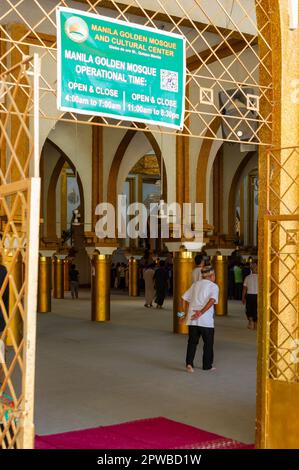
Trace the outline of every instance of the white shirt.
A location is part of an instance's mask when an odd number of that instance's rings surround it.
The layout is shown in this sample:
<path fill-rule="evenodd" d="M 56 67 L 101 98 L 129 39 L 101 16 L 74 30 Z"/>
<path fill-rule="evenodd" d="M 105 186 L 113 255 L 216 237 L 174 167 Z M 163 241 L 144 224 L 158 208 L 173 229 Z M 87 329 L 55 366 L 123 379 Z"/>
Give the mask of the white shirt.
<path fill-rule="evenodd" d="M 192 274 L 192 283 L 194 283 L 202 279 L 201 268 L 199 267 L 197 267 L 193 269 Z"/>
<path fill-rule="evenodd" d="M 251 274 L 247 276 L 246 277 L 244 281 L 243 286 L 247 287 L 247 294 L 253 294 L 257 295 L 258 293 L 258 275 L 256 274 Z"/>
<path fill-rule="evenodd" d="M 210 299 L 214 299 L 216 304 L 218 303 L 218 299 L 219 289 L 218 285 L 211 281 L 206 279 L 201 280 L 196 282 L 186 291 L 182 297 L 185 301 L 189 302 L 189 308 L 186 323 L 187 325 L 214 328 L 214 304 L 201 316 L 195 320 L 191 320 L 192 314 L 193 316 L 195 310 L 201 310 L 208 303 Z"/>

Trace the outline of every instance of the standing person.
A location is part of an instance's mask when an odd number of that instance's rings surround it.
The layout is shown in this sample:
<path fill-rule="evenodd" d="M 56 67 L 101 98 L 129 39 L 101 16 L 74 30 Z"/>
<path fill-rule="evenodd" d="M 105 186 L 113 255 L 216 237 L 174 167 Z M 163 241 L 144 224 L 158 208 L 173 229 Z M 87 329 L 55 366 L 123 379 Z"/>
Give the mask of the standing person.
<path fill-rule="evenodd" d="M 172 253 L 168 253 L 167 256 L 165 263 L 166 271 L 167 269 L 168 279 L 168 294 L 171 295 L 173 294 L 173 257 Z"/>
<path fill-rule="evenodd" d="M 190 288 L 182 297 L 184 305 L 185 316 L 181 320 L 186 319 L 186 323 L 189 328 L 189 334 L 186 358 L 186 367 L 188 372 L 194 372 L 194 359 L 197 347 L 200 337 L 203 337 L 203 361 L 202 366 L 203 370 L 214 370 L 213 364 L 214 354 L 213 350 L 214 338 L 214 305 L 218 303 L 219 288 L 215 282 L 215 272 L 211 266 L 207 266 L 202 269 L 202 279 L 193 284 Z"/>
<path fill-rule="evenodd" d="M 231 253 L 231 260 L 234 265 L 238 263 L 240 263 L 241 265 L 242 259 L 242 255 L 241 257 L 239 246 L 237 245 L 235 250 Z"/>
<path fill-rule="evenodd" d="M 151 264 L 155 262 L 154 261 L 151 255 L 150 250 L 146 249 L 144 252 L 144 254 L 140 261 L 140 266 L 145 267 L 146 267 Z"/>
<path fill-rule="evenodd" d="M 118 287 L 123 290 L 127 289 L 126 288 L 126 281 L 125 283 L 126 274 L 125 269 L 126 271 L 126 267 L 124 263 L 121 263 L 119 267 L 119 283 Z"/>
<path fill-rule="evenodd" d="M 241 300 L 242 298 L 243 277 L 241 266 L 241 263 L 239 262 L 236 263 L 234 267 L 234 274 L 235 294 L 235 299 L 237 300 Z"/>
<path fill-rule="evenodd" d="M 210 257 L 205 250 L 202 250 L 201 252 L 202 258 L 203 256 L 204 266 L 209 266 L 210 264 Z"/>
<path fill-rule="evenodd" d="M 149 249 L 145 249 L 143 257 L 140 259 L 139 266 L 141 274 L 140 279 L 140 289 L 142 290 L 145 288 L 144 284 L 143 273 L 146 267 L 152 264 L 154 264 L 154 260 Z"/>
<path fill-rule="evenodd" d="M 195 256 L 195 261 L 196 267 L 193 269 L 192 274 L 192 283 L 194 283 L 202 279 L 202 276 L 201 271 L 205 264 L 205 261 L 203 255 L 199 254 Z"/>
<path fill-rule="evenodd" d="M 233 300 L 234 298 L 235 290 L 234 271 L 234 264 L 231 262 L 229 262 L 228 269 L 228 298 L 229 300 Z"/>
<path fill-rule="evenodd" d="M 6 324 L 2 305 L 0 303 L 0 383 L 2 383 L 4 378 L 4 372 L 2 369 L 1 365 L 5 360 L 5 345 L 3 332 L 5 328 Z M 9 284 L 8 282 L 2 294 L 2 301 L 7 314 L 8 316 L 9 304 Z M 4 282 L 7 274 L 7 270 L 4 265 L 0 264 L 0 292 Z M 1 264 L 1 259 L 0 262 Z"/>
<path fill-rule="evenodd" d="M 150 307 L 154 306 L 152 304 L 154 300 L 155 294 L 154 280 L 155 270 L 155 264 L 151 264 L 145 268 L 143 272 L 143 277 L 145 284 L 145 302 L 144 306 L 146 307 Z"/>
<path fill-rule="evenodd" d="M 111 264 L 110 279 L 110 287 L 113 288 L 114 288 L 115 284 L 116 274 L 116 267 L 115 263 L 113 263 Z"/>
<path fill-rule="evenodd" d="M 79 272 L 76 268 L 76 264 L 72 264 L 70 269 L 69 276 L 71 291 L 72 299 L 78 299 L 79 283 Z"/>
<path fill-rule="evenodd" d="M 160 263 L 158 268 L 156 269 L 154 277 L 155 282 L 156 296 L 155 302 L 157 303 L 156 308 L 162 308 L 165 298 L 167 290 L 168 281 L 168 277 L 167 272 L 165 268 L 165 261 L 160 259 Z"/>
<path fill-rule="evenodd" d="M 253 263 L 251 266 L 251 273 L 245 278 L 243 286 L 242 300 L 243 304 L 246 304 L 246 314 L 248 321 L 248 329 L 252 329 L 252 330 L 257 328 L 257 305 L 258 283 L 257 264 Z"/>
<path fill-rule="evenodd" d="M 129 287 L 129 270 L 127 265 L 123 265 L 125 266 L 125 288 L 128 289 Z M 137 269 L 137 279 L 138 289 L 139 287 L 139 266 Z"/>
<path fill-rule="evenodd" d="M 247 276 L 251 274 L 251 264 L 248 262 L 244 263 L 243 263 L 241 267 L 242 268 L 242 272 L 243 282 Z"/>
<path fill-rule="evenodd" d="M 116 288 L 116 290 L 119 286 L 119 271 L 120 263 L 117 263 L 115 269 L 115 277 L 114 288 Z"/>

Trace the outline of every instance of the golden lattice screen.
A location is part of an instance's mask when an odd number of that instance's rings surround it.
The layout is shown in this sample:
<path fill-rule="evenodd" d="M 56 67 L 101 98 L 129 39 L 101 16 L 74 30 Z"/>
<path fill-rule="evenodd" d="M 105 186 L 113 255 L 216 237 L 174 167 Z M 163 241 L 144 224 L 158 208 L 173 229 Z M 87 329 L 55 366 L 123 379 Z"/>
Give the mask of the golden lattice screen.
<path fill-rule="evenodd" d="M 124 0 L 120 1 L 94 0 L 70 1 L 22 0 L 16 1 L 2 0 L 0 8 L 1 56 L 0 62 L 1 68 L 5 70 L 12 62 L 20 60 L 20 54 L 30 55 L 33 48 L 39 53 L 42 61 L 40 112 L 43 119 L 49 120 L 55 123 L 58 119 L 98 125 L 107 125 L 119 128 L 140 127 L 137 123 L 105 119 L 94 121 L 92 117 L 86 118 L 79 115 L 58 113 L 55 107 L 56 83 L 56 28 L 55 11 L 58 6 L 71 7 L 180 34 L 186 38 L 187 73 L 186 108 L 183 135 L 193 137 L 260 144 L 269 144 L 271 137 L 272 88 L 271 74 L 270 17 L 263 0 L 202 1 L 194 0 Z M 151 131 L 158 132 L 162 131 L 152 126 Z M 172 132 L 166 129 L 162 129 L 163 134 Z M 222 133 L 218 128 L 222 123 Z M 150 130 L 147 125 L 143 131 Z"/>
<path fill-rule="evenodd" d="M 1 278 L 0 287 L 0 448 L 16 448 L 33 447 L 33 390 L 34 384 L 36 308 L 38 239 L 40 185 L 34 162 L 36 155 L 34 148 L 34 122 L 29 119 L 33 112 L 36 95 L 33 86 L 33 59 L 29 57 L 1 74 L 0 115 L 0 155 L 1 159 L 0 176 L 0 274 Z"/>
<path fill-rule="evenodd" d="M 299 157 L 299 147 L 292 147 L 282 149 L 273 149 L 268 151 L 267 164 L 267 214 L 265 218 L 265 271 L 263 275 L 265 283 L 265 308 L 263 320 L 266 324 L 267 338 L 265 342 L 267 363 L 267 375 L 270 379 L 285 381 L 293 383 L 299 382 L 299 319 L 298 315 L 299 309 L 299 174 L 293 164 Z"/>

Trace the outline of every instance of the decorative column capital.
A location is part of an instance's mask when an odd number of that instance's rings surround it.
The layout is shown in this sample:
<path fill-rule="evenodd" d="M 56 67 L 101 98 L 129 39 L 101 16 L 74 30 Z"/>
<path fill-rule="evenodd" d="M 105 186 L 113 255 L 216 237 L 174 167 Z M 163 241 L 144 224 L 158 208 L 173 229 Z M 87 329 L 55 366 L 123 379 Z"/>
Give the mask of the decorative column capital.
<path fill-rule="evenodd" d="M 56 250 L 45 250 L 41 249 L 43 250 L 39 250 L 40 255 L 44 257 L 47 257 L 52 258 L 53 256 L 56 252 Z"/>
<path fill-rule="evenodd" d="M 86 246 L 85 249 L 89 257 L 92 258 L 96 251 L 102 255 L 112 255 L 113 253 L 117 248 L 117 246 Z"/>

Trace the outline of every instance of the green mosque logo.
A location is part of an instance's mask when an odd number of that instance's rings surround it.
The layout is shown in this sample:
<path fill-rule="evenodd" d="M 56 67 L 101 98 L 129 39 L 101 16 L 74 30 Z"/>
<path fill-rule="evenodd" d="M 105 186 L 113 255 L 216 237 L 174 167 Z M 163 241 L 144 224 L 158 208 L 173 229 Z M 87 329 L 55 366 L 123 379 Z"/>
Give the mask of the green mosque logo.
<path fill-rule="evenodd" d="M 74 16 L 72 16 L 67 19 L 65 23 L 65 31 L 67 35 L 71 40 L 75 42 L 80 43 L 84 42 L 88 37 L 89 33 L 88 25 L 87 24 L 82 18 Z"/>

